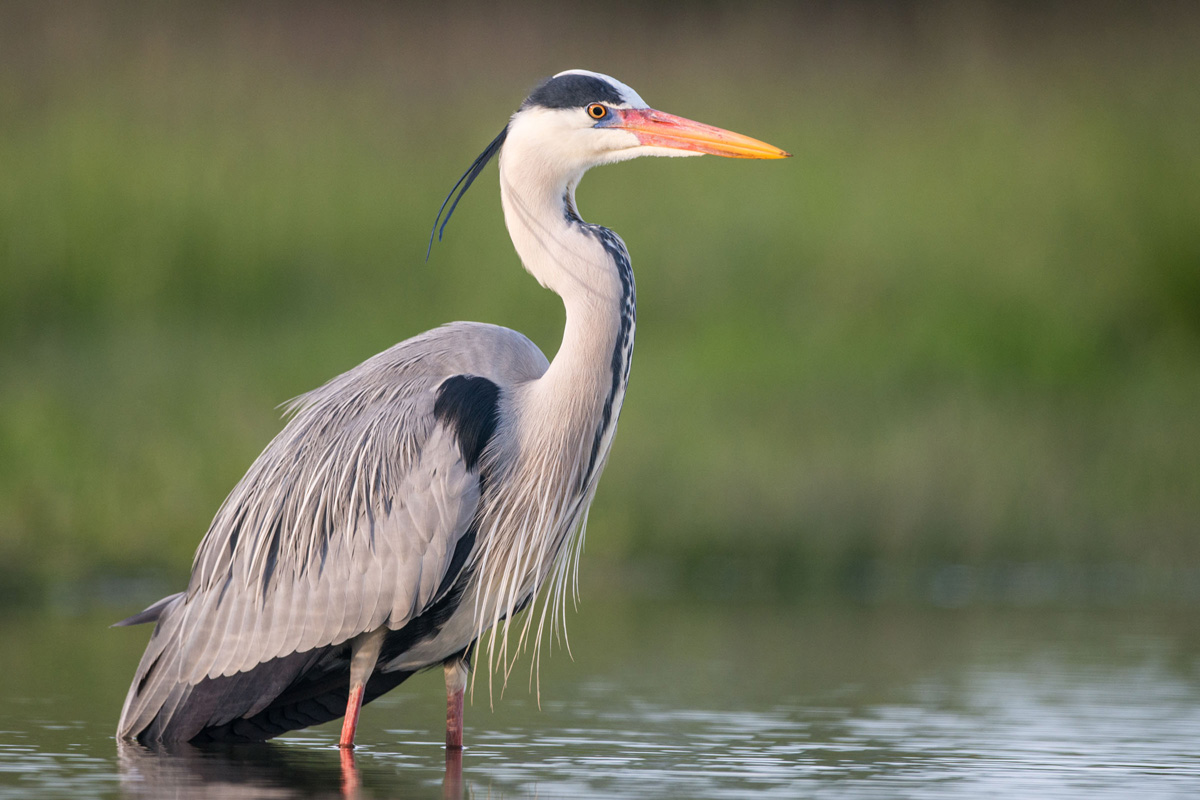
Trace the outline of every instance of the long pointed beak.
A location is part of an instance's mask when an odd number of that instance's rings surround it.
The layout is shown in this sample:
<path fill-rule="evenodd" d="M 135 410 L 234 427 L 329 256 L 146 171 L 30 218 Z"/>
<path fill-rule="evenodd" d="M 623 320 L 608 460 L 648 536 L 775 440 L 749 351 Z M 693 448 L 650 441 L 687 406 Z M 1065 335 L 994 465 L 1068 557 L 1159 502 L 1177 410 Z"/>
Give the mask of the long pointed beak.
<path fill-rule="evenodd" d="M 790 153 L 760 140 L 653 109 L 617 109 L 619 121 L 611 127 L 627 130 L 635 134 L 643 145 L 691 151 L 735 158 L 774 159 L 790 157 Z"/>

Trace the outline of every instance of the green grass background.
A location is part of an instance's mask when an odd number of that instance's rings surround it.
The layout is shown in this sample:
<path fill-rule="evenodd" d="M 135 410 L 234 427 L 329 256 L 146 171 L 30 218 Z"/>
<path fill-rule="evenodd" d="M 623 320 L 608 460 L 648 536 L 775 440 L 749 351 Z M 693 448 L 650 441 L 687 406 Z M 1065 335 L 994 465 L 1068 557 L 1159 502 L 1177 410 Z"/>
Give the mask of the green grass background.
<path fill-rule="evenodd" d="M 445 192 L 540 77 L 576 65 L 609 73 L 635 86 L 652 106 L 761 137 L 795 153 L 791 161 L 651 160 L 594 171 L 578 192 L 581 213 L 622 233 L 633 254 L 640 301 L 637 352 L 619 435 L 591 517 L 585 573 L 670 575 L 703 591 L 837 586 L 869 567 L 905 574 L 939 564 L 1119 565 L 1174 579 L 1200 572 L 1200 16 L 1190 4 L 1116 7 L 988 4 L 623 4 L 601 7 L 453 4 L 421 11 L 404 4 L 68 4 L 8 4 L 0 13 L 0 599 L 38 600 L 102 576 L 158 575 L 178 584 L 217 505 L 280 425 L 277 406 L 399 340 L 451 319 L 486 320 L 523 330 L 553 356 L 562 326 L 561 304 L 521 270 L 502 226 L 494 171 L 485 172 L 425 264 L 428 231 Z"/>

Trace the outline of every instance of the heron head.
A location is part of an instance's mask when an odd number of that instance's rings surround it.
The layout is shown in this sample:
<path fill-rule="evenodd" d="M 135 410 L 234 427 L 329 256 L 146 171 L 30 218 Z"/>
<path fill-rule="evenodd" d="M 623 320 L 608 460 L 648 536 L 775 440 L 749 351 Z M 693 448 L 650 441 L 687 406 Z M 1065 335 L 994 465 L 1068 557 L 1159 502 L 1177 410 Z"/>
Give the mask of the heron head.
<path fill-rule="evenodd" d="M 709 154 L 735 158 L 774 159 L 790 157 L 788 152 L 753 138 L 650 108 L 634 89 L 609 76 L 585 70 L 575 69 L 558 73 L 535 88 L 509 120 L 508 124 L 479 156 L 451 191 L 435 219 L 434 232 L 439 239 L 457 204 L 483 168 L 503 147 L 503 160 L 520 162 L 524 173 L 545 185 L 573 185 L 590 167 L 645 156 L 691 156 Z"/>
<path fill-rule="evenodd" d="M 728 157 L 770 159 L 787 157 L 789 153 L 759 140 L 653 109 L 630 87 L 612 77 L 589 71 L 576 69 L 562 72 L 545 81 L 533 91 L 510 120 L 508 134 L 510 142 L 535 151 L 544 159 L 569 172 L 582 171 L 592 166 L 620 161 L 642 156 L 688 156 L 711 154 Z"/>

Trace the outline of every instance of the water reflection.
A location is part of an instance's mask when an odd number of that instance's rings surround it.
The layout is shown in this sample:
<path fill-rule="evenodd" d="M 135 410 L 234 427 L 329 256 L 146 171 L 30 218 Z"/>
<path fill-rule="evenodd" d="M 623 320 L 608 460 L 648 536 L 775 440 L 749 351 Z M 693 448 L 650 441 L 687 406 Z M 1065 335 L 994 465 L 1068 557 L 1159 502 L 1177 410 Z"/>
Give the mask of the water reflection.
<path fill-rule="evenodd" d="M 117 741 L 117 757 L 122 795 L 128 798 L 177 798 L 181 800 L 247 800 L 251 798 L 335 797 L 347 800 L 359 800 L 363 795 L 363 780 L 354 751 L 320 743 L 291 742 L 197 747 L 185 744 L 150 747 Z M 446 751 L 442 796 L 448 800 L 457 800 L 463 796 L 462 751 Z M 392 782 L 390 790 L 402 797 L 405 793 L 403 780 Z"/>
<path fill-rule="evenodd" d="M 235 748 L 201 749 L 186 744 L 151 749 L 134 744 L 117 742 L 121 789 L 126 796 L 137 798 L 230 798 L 293 797 L 295 787 L 308 786 L 314 795 L 337 795 L 340 785 L 330 780 L 328 768 L 313 759 L 305 750 L 268 744 L 240 746 Z"/>

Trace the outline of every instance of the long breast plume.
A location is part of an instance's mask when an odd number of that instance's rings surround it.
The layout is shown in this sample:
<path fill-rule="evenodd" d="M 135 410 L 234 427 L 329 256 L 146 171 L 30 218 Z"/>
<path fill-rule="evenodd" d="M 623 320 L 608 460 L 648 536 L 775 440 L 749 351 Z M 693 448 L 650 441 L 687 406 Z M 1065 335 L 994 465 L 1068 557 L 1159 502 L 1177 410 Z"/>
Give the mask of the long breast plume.
<path fill-rule="evenodd" d="M 477 623 L 481 639 L 487 633 L 489 654 L 489 695 L 496 667 L 503 669 L 502 690 L 520 653 L 532 643 L 535 656 L 530 678 L 540 659 L 540 643 L 545 630 L 546 612 L 553 607 L 552 627 L 561 622 L 571 561 L 578 557 L 586 511 L 596 485 L 580 486 L 580 477 L 585 470 L 588 451 L 585 436 L 573 444 L 563 441 L 542 449 L 540 458 L 515 466 L 502 482 L 513 489 L 496 500 L 479 558 L 479 573 L 483 580 L 482 592 L 476 596 Z M 553 588 L 544 599 L 541 615 L 527 614 L 514 650 L 510 653 L 509 634 L 512 617 L 538 594 L 548 578 Z M 534 615 L 540 618 L 532 642 L 529 635 Z M 569 546 L 573 536 L 577 546 Z M 574 453 L 564 459 L 562 453 Z"/>

